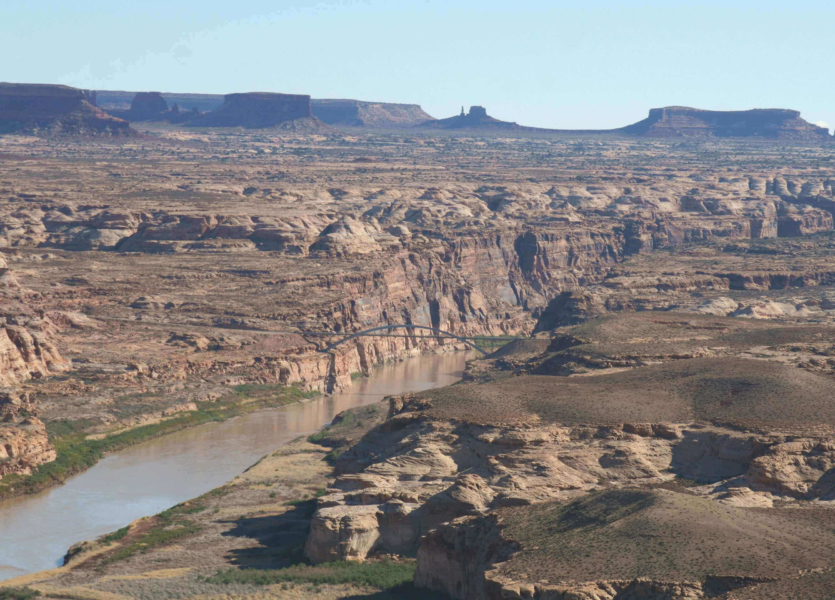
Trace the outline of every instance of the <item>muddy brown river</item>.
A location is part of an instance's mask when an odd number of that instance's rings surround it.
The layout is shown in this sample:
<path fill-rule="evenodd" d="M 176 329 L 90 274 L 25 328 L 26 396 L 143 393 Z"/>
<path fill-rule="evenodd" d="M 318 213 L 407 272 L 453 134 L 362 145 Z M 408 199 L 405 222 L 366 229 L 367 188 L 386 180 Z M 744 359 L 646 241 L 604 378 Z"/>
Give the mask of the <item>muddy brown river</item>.
<path fill-rule="evenodd" d="M 370 377 L 357 380 L 349 391 L 278 409 L 256 413 L 221 423 L 207 424 L 145 443 L 107 456 L 91 469 L 41 494 L 0 502 L 0 580 L 59 566 L 70 545 L 116 530 L 143 516 L 151 515 L 224 484 L 271 451 L 297 437 L 314 432 L 330 422 L 336 414 L 346 409 L 376 402 L 386 396 L 451 384 L 460 379 L 466 361 L 475 355 L 470 352 L 456 352 L 447 354 L 412 358 L 402 362 L 376 368 Z"/>

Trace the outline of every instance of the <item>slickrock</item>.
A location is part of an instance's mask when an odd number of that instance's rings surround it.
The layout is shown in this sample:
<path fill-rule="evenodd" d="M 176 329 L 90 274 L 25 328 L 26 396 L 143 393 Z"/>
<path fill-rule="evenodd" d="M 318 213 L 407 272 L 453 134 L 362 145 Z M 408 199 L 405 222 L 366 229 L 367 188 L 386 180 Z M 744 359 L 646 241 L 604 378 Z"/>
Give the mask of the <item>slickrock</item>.
<path fill-rule="evenodd" d="M 89 103 L 86 98 L 84 91 L 66 86 L 0 83 L 0 133 L 30 133 L 48 135 L 99 136 L 114 137 L 130 137 L 138 135 L 127 122 L 110 116 Z"/>

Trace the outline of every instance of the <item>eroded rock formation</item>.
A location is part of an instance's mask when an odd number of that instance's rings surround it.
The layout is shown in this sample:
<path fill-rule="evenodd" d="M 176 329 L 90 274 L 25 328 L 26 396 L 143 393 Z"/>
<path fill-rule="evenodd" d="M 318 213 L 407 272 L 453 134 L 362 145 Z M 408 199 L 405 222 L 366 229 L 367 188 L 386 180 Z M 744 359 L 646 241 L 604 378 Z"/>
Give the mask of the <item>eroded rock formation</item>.
<path fill-rule="evenodd" d="M 447 129 L 488 130 L 488 131 L 503 130 L 511 130 L 519 132 L 526 131 L 548 131 L 534 128 L 526 127 L 521 126 L 514 122 L 502 121 L 488 115 L 486 109 L 480 106 L 472 106 L 466 114 L 463 108 L 460 115 L 448 118 L 435 120 L 428 120 L 418 124 L 421 128 L 446 130 Z"/>
<path fill-rule="evenodd" d="M 9 474 L 30 474 L 35 466 L 55 460 L 56 453 L 49 441 L 45 425 L 37 417 L 38 405 L 28 393 L 22 393 L 12 388 L 0 387 L 0 479 Z"/>

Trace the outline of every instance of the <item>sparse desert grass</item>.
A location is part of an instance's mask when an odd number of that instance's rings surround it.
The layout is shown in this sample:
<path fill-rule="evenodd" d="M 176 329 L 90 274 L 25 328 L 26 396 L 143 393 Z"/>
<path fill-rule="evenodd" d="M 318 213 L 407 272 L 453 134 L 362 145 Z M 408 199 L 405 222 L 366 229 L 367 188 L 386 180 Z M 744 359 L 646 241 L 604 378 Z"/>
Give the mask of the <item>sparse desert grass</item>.
<path fill-rule="evenodd" d="M 430 399 L 432 407 L 429 411 L 433 416 L 488 424 L 538 421 L 549 423 L 614 425 L 633 422 L 669 422 L 684 423 L 699 421 L 753 429 L 786 430 L 817 428 L 835 428 L 835 379 L 770 361 L 727 358 L 706 358 L 676 361 L 591 377 L 571 378 L 541 375 L 525 375 L 483 384 L 466 383 L 424 392 L 419 396 Z"/>
<path fill-rule="evenodd" d="M 150 527 L 138 527 L 137 533 L 132 533 L 129 528 L 124 528 L 101 538 L 100 542 L 109 543 L 122 541 L 121 545 L 113 551 L 106 554 L 99 563 L 103 566 L 124 560 L 138 553 L 145 553 L 154 548 L 197 533 L 202 529 L 201 525 L 186 517 L 203 511 L 207 508 L 197 500 L 177 505 L 160 513 L 153 518 Z"/>
<path fill-rule="evenodd" d="M 579 582 L 606 579 L 628 580 L 641 577 L 661 581 L 704 581 L 710 577 L 792 577 L 803 570 L 835 567 L 835 512 L 828 509 L 769 509 L 733 507 L 689 494 L 657 490 L 620 490 L 594 493 L 570 503 L 548 503 L 502 511 L 506 536 L 521 543 L 523 550 L 502 567 L 504 571 L 528 581 L 550 580 Z"/>

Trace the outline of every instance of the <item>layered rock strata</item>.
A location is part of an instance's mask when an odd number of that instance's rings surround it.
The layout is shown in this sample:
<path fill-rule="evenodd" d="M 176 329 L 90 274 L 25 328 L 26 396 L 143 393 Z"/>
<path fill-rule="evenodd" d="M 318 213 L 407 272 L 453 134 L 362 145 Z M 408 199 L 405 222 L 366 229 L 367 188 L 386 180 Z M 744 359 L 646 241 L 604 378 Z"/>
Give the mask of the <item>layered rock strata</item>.
<path fill-rule="evenodd" d="M 37 402 L 28 394 L 9 388 L 0 387 L 0 479 L 9 474 L 31 474 L 33 467 L 56 460 L 56 453 L 49 440 L 45 425 L 37 418 L 38 410 Z"/>

